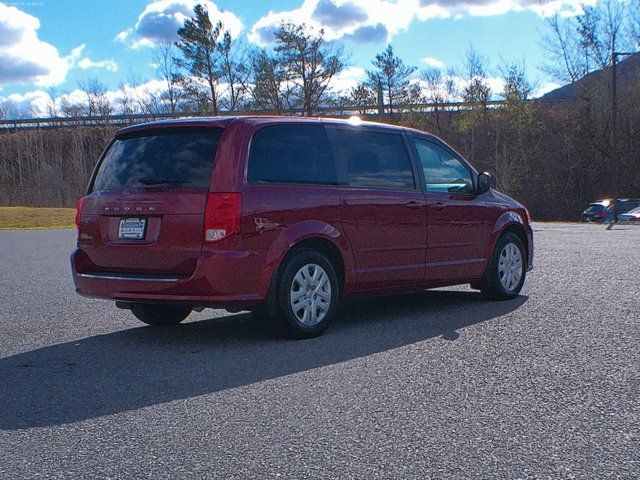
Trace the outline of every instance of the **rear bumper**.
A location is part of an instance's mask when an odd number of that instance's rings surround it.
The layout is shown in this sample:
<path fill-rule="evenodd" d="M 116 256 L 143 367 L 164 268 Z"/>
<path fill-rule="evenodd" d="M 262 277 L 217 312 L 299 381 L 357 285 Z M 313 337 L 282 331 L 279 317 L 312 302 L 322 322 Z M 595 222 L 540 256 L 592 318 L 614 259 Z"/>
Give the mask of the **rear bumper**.
<path fill-rule="evenodd" d="M 77 293 L 85 297 L 107 299 L 125 302 L 187 304 L 196 307 L 223 307 L 231 306 L 238 308 L 255 306 L 264 300 L 264 294 L 259 291 L 260 280 L 250 271 L 255 272 L 251 264 L 256 258 L 249 252 L 235 251 L 201 252 L 193 275 L 182 277 L 177 276 L 111 272 L 87 271 L 83 270 L 80 250 L 76 249 L 71 256 L 72 273 Z"/>

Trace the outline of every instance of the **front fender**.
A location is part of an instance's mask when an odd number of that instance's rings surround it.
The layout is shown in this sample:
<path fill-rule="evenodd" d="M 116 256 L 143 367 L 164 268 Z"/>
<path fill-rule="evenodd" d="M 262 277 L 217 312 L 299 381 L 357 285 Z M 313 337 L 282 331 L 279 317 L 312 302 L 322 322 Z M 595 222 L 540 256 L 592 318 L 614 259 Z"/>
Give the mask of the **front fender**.
<path fill-rule="evenodd" d="M 261 291 L 267 291 L 274 274 L 277 270 L 288 251 L 293 247 L 306 239 L 319 238 L 329 241 L 337 248 L 341 255 L 344 263 L 344 282 L 346 286 L 352 283 L 351 274 L 355 269 L 354 264 L 353 252 L 346 237 L 335 227 L 325 222 L 314 220 L 307 220 L 289 226 L 282 230 L 267 250 L 265 261 L 265 267 L 262 279 Z"/>
<path fill-rule="evenodd" d="M 527 238 L 527 244 L 526 246 L 528 254 L 528 260 L 527 264 L 530 270 L 532 265 L 533 255 L 533 241 L 531 228 L 525 218 L 520 213 L 513 211 L 508 211 L 501 214 L 494 224 L 487 245 L 485 253 L 485 258 L 490 259 L 493 253 L 496 243 L 504 231 L 508 228 L 515 225 L 522 228 Z M 487 260 L 487 267 L 490 262 Z"/>

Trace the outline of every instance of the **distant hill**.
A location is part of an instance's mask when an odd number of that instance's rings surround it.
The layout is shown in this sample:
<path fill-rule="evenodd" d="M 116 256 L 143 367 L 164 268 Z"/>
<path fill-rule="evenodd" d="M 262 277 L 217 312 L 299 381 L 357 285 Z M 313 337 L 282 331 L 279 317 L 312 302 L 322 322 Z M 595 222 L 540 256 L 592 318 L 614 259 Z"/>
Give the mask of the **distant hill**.
<path fill-rule="evenodd" d="M 547 93 L 541 97 L 542 99 L 555 100 L 576 99 L 580 90 L 586 90 L 590 87 L 601 84 L 605 82 L 609 82 L 608 69 L 600 69 L 590 73 L 573 83 L 567 84 Z M 621 87 L 632 82 L 633 80 L 640 81 L 640 53 L 636 53 L 620 60 L 617 66 L 618 85 Z"/>

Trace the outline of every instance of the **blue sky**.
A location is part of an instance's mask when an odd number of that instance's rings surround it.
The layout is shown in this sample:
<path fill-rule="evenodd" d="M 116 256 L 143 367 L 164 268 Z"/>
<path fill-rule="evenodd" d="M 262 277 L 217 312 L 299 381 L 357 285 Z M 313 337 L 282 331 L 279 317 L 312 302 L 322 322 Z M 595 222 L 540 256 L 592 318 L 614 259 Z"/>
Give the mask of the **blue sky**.
<path fill-rule="evenodd" d="M 460 69 L 465 50 L 471 45 L 490 60 L 489 76 L 497 76 L 500 63 L 504 61 L 524 62 L 531 78 L 542 89 L 549 89 L 552 82 L 539 68 L 544 61 L 539 39 L 544 28 L 544 17 L 558 11 L 567 16 L 579 11 L 582 0 L 547 0 L 540 3 L 533 0 L 339 0 L 206 0 L 212 17 L 221 19 L 248 44 L 264 44 L 277 24 L 285 18 L 325 28 L 328 38 L 342 43 L 349 54 L 351 67 L 343 76 L 341 85 L 353 84 L 370 66 L 371 58 L 389 42 L 406 63 L 422 68 L 428 66 L 423 59 L 431 57 L 431 64 Z M 95 76 L 113 90 L 133 72 L 144 81 L 153 79 L 151 48 L 156 38 L 174 33 L 183 12 L 188 12 L 197 0 L 113 0 L 105 1 L 83 0 L 18 0 L 0 3 L 0 101 L 11 98 L 22 107 L 42 97 L 49 88 L 55 88 L 58 95 L 68 94 L 77 89 L 78 82 Z"/>

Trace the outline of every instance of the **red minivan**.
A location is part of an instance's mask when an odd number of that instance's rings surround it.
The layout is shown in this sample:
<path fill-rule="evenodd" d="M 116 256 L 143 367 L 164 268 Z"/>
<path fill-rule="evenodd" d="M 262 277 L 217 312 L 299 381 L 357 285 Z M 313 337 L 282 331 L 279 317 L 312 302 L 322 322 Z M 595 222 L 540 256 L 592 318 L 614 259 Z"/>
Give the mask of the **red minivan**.
<path fill-rule="evenodd" d="M 460 155 L 438 138 L 422 131 L 361 121 L 280 117 L 220 117 L 152 122 L 119 130 L 100 158 L 77 210 L 78 242 L 71 261 L 77 293 L 90 297 L 111 299 L 149 325 L 169 325 L 183 321 L 191 311 L 211 307 L 232 311 L 249 310 L 274 322 L 284 333 L 298 338 L 318 335 L 329 325 L 340 299 L 469 283 L 492 299 L 509 299 L 517 296 L 533 263 L 533 239 L 528 212 L 521 204 L 490 188 L 490 175 L 476 172 Z"/>

